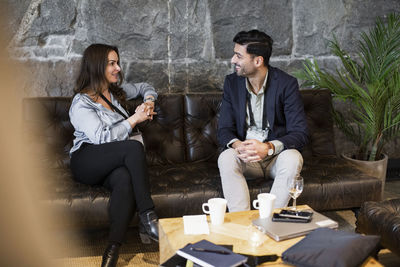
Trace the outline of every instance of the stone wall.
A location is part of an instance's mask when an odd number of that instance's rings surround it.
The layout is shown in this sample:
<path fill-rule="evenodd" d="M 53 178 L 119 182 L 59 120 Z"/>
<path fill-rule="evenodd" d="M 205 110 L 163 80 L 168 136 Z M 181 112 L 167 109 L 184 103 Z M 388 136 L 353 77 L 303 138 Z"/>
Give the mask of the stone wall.
<path fill-rule="evenodd" d="M 270 64 L 291 73 L 301 67 L 303 59 L 314 57 L 320 62 L 321 66 L 332 70 L 336 68 L 338 61 L 330 52 L 327 46 L 327 40 L 332 38 L 333 32 L 348 52 L 354 52 L 359 33 L 366 30 L 373 25 L 377 16 L 384 16 L 391 12 L 400 12 L 400 0 L 230 0 L 17 0 L 1 0 L 1 17 L 9 17 L 0 24 L 1 30 L 8 30 L 9 50 L 14 58 L 30 67 L 17 75 L 30 74 L 33 80 L 20 84 L 25 96 L 70 96 L 82 52 L 91 43 L 98 42 L 117 45 L 121 53 L 122 66 L 127 80 L 136 82 L 145 81 L 155 86 L 159 93 L 203 92 L 220 91 L 222 87 L 224 76 L 232 72 L 230 61 L 233 47 L 232 38 L 238 31 L 256 28 L 267 32 L 274 40 L 274 49 Z"/>

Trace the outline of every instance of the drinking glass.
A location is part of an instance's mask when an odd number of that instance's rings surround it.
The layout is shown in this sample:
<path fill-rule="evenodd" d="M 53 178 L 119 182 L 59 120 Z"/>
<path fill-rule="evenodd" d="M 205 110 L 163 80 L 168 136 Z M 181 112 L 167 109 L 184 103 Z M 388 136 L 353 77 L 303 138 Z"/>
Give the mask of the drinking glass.
<path fill-rule="evenodd" d="M 297 211 L 296 206 L 296 200 L 301 193 L 302 193 L 304 184 L 303 178 L 300 176 L 298 176 L 291 180 L 288 180 L 287 185 L 288 190 L 291 197 L 292 199 L 293 197 L 293 205 L 291 208 L 291 210 Z"/>
<path fill-rule="evenodd" d="M 266 240 L 266 235 L 259 230 L 253 225 L 248 225 L 246 231 L 245 230 L 246 238 L 251 247 L 258 247 L 263 244 Z"/>

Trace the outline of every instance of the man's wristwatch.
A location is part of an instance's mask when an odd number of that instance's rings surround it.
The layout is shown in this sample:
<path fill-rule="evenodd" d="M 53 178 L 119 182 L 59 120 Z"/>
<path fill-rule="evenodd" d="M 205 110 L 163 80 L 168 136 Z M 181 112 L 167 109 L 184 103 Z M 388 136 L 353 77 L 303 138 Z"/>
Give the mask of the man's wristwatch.
<path fill-rule="evenodd" d="M 272 146 L 272 147 L 268 149 L 267 154 L 268 156 L 272 156 L 273 155 L 275 151 L 273 150 L 275 150 L 274 145 L 270 142 L 266 143 L 270 145 L 268 146 Z"/>

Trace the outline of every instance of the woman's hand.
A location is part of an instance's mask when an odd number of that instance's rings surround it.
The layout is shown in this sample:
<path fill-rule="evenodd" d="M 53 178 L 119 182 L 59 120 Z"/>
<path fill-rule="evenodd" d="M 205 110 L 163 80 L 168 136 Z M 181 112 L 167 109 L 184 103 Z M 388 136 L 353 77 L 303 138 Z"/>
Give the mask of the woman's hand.
<path fill-rule="evenodd" d="M 141 109 L 145 111 L 147 115 L 148 119 L 152 120 L 153 119 L 153 115 L 155 115 L 158 113 L 154 112 L 154 102 L 152 102 L 148 101 L 150 102 L 145 102 L 136 108 L 135 112 L 137 112 Z"/>
<path fill-rule="evenodd" d="M 154 111 L 155 102 L 153 101 L 146 101 L 143 103 L 147 106 L 147 110 L 148 114 L 147 114 L 150 118 L 148 119 L 152 120 L 153 119 L 153 115 L 157 114 Z"/>
<path fill-rule="evenodd" d="M 148 104 L 144 103 L 142 104 L 136 108 L 135 113 L 127 119 L 133 129 L 136 125 L 146 120 L 151 120 L 156 113 L 153 111 L 154 107 L 154 104 L 152 107 L 147 105 Z"/>

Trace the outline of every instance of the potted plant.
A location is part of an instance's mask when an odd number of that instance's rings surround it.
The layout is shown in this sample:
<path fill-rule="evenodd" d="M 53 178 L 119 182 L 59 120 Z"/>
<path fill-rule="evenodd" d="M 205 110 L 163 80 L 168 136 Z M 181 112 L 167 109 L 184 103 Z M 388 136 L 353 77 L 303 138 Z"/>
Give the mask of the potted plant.
<path fill-rule="evenodd" d="M 380 168 L 384 170 L 383 184 L 386 175 L 387 157 L 383 152 L 383 148 L 386 143 L 400 134 L 400 14 L 389 14 L 385 23 L 381 17 L 377 19 L 374 27 L 367 32 L 361 32 L 358 44 L 358 53 L 352 55 L 343 50 L 335 37 L 329 43 L 332 53 L 340 59 L 343 66 L 334 73 L 330 73 L 320 68 L 315 60 L 306 60 L 302 71 L 296 73 L 297 77 L 304 81 L 304 86 L 310 86 L 316 89 L 327 88 L 331 90 L 334 99 L 346 102 L 350 107 L 350 112 L 346 110 L 346 114 L 338 110 L 334 110 L 333 118 L 337 126 L 345 135 L 350 140 L 356 144 L 357 148 L 353 156 L 354 160 L 369 161 L 386 160 L 385 166 Z"/>

